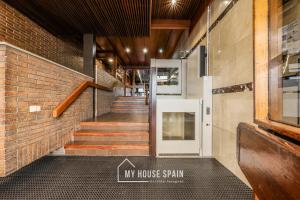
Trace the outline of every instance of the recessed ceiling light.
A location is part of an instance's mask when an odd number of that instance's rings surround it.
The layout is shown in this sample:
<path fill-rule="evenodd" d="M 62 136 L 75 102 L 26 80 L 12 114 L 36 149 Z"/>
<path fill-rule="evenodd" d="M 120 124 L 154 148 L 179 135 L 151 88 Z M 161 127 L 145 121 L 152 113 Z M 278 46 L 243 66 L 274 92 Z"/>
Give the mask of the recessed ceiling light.
<path fill-rule="evenodd" d="M 171 0 L 171 4 L 174 5 L 176 4 L 177 0 Z"/>
<path fill-rule="evenodd" d="M 114 59 L 110 58 L 107 60 L 111 63 L 114 61 L 112 60 Z"/>
<path fill-rule="evenodd" d="M 232 0 L 226 0 L 222 3 L 224 3 L 224 5 L 228 5 L 231 1 Z"/>
<path fill-rule="evenodd" d="M 130 51 L 131 51 L 129 47 L 126 47 L 125 49 L 126 53 L 130 53 Z"/>
<path fill-rule="evenodd" d="M 159 51 L 159 53 L 163 53 L 163 49 L 161 48 L 157 51 Z"/>
<path fill-rule="evenodd" d="M 147 48 L 143 48 L 143 52 L 144 54 L 148 53 L 148 49 Z"/>

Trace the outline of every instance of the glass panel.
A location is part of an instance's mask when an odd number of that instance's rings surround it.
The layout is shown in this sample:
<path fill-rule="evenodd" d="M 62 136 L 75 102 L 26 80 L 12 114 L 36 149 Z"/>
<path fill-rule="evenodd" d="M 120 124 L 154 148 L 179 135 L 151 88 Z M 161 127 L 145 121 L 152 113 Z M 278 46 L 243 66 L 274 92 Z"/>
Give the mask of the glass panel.
<path fill-rule="evenodd" d="M 178 81 L 179 69 L 177 68 L 157 68 L 157 85 L 178 85 Z"/>
<path fill-rule="evenodd" d="M 163 140 L 195 140 L 195 113 L 191 112 L 164 112 L 163 115 Z"/>
<path fill-rule="evenodd" d="M 270 26 L 269 28 L 270 34 L 269 44 L 270 50 L 269 75 L 270 101 L 269 113 L 270 119 L 281 122 L 297 126 L 300 126 L 300 70 L 300 0 L 271 0 L 270 3 Z"/>

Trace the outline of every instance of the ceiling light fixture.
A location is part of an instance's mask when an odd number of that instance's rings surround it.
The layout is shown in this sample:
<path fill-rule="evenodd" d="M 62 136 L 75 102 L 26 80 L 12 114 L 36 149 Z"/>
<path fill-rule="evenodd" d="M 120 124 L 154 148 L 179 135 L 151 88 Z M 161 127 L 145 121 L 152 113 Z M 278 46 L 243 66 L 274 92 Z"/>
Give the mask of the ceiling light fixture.
<path fill-rule="evenodd" d="M 230 0 L 226 0 L 223 2 L 226 7 L 231 1 L 232 0 Z"/>
<path fill-rule="evenodd" d="M 111 64 L 113 61 L 113 59 L 112 58 L 108 58 L 108 60 Z"/>
<path fill-rule="evenodd" d="M 177 2 L 177 0 L 171 0 L 171 4 L 174 6 Z"/>
<path fill-rule="evenodd" d="M 163 53 L 163 49 L 161 47 L 159 50 L 159 53 L 163 54 L 161 53 Z"/>
<path fill-rule="evenodd" d="M 130 53 L 130 51 L 131 51 L 129 47 L 126 47 L 125 49 L 126 53 Z"/>
<path fill-rule="evenodd" d="M 148 49 L 147 48 L 143 48 L 143 53 L 146 54 L 148 53 Z"/>

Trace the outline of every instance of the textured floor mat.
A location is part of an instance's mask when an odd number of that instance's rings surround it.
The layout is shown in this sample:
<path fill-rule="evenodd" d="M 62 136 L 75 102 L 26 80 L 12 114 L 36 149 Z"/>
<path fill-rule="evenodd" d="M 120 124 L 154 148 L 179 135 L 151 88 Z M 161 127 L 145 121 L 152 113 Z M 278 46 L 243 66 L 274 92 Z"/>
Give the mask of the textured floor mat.
<path fill-rule="evenodd" d="M 177 183 L 164 182 L 143 182 L 121 183 L 117 183 L 117 167 L 123 161 L 125 157 L 56 157 L 48 156 L 39 160 L 11 175 L 5 178 L 0 178 L 0 199 L 101 199 L 185 199 L 189 200 L 193 199 L 214 200 L 251 200 L 252 190 L 248 187 L 215 159 L 193 159 L 134 157 L 129 157 L 129 160 L 135 165 L 135 169 L 153 169 L 157 170 L 176 169 L 184 170 L 184 176 L 180 178 L 181 182 Z"/>

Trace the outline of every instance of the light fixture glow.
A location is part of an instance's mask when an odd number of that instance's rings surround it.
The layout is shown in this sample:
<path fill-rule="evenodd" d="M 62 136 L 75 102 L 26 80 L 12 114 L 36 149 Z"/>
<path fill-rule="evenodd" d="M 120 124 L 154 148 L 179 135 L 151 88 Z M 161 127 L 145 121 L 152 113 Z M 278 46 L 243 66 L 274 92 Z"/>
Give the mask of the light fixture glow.
<path fill-rule="evenodd" d="M 223 2 L 225 6 L 229 4 L 231 1 L 232 0 L 226 0 Z"/>
<path fill-rule="evenodd" d="M 107 60 L 111 63 L 114 61 L 112 60 L 114 59 L 110 58 Z"/>
<path fill-rule="evenodd" d="M 130 53 L 130 51 L 131 51 L 129 47 L 126 47 L 125 49 L 126 53 Z"/>
<path fill-rule="evenodd" d="M 171 0 L 171 4 L 174 5 L 176 4 L 177 0 Z"/>
<path fill-rule="evenodd" d="M 163 54 L 161 53 L 163 53 L 163 49 L 161 47 L 159 50 L 159 53 Z"/>
<path fill-rule="evenodd" d="M 146 54 L 148 53 L 148 49 L 147 48 L 143 48 L 143 53 Z"/>

